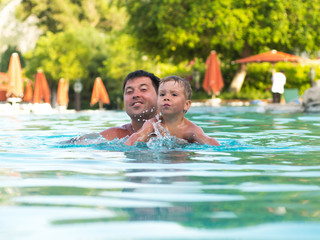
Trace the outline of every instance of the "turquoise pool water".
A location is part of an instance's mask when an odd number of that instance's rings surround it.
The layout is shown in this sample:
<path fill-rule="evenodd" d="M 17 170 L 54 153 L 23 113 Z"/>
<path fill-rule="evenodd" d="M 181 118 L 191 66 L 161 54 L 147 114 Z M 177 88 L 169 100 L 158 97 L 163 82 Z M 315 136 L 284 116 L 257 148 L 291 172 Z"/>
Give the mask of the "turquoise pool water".
<path fill-rule="evenodd" d="M 147 144 L 124 148 L 121 141 L 108 142 L 101 139 L 88 140 L 84 145 L 61 144 L 60 142 L 85 133 L 98 132 L 110 126 L 118 126 L 129 121 L 124 111 L 103 111 L 48 115 L 22 115 L 0 116 L 0 239 L 223 239 L 320 239 L 320 114 L 265 112 L 259 107 L 194 107 L 187 114 L 188 118 L 202 127 L 207 134 L 218 139 L 223 146 L 180 145 L 169 139 L 163 139 Z"/>

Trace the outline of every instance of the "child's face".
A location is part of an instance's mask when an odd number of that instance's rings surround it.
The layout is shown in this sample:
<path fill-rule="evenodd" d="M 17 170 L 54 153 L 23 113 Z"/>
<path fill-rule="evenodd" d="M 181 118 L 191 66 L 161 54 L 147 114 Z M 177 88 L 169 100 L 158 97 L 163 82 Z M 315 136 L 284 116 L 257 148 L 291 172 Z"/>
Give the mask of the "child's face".
<path fill-rule="evenodd" d="M 169 81 L 164 83 L 163 83 L 159 86 L 158 103 L 158 107 L 162 115 L 174 114 L 178 114 L 183 113 L 183 114 L 190 108 L 191 102 L 190 100 L 186 100 L 184 92 L 184 86 L 181 84 L 177 82 L 173 81 Z"/>

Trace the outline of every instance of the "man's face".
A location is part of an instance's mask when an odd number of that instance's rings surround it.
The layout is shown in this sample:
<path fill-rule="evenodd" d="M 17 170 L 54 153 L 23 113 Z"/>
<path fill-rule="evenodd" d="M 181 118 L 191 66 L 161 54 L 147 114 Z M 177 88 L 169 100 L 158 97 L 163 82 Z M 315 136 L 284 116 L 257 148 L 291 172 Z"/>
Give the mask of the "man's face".
<path fill-rule="evenodd" d="M 155 89 L 150 78 L 146 77 L 139 77 L 132 79 L 128 80 L 125 86 L 124 91 L 124 101 L 126 113 L 130 116 L 131 119 L 136 119 L 139 121 L 143 121 L 151 118 L 155 116 L 157 112 L 157 94 Z"/>

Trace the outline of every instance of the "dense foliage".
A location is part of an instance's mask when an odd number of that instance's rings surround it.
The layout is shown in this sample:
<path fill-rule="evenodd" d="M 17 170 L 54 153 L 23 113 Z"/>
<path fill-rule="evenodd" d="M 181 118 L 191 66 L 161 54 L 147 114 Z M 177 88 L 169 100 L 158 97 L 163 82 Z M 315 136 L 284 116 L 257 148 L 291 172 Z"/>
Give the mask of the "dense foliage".
<path fill-rule="evenodd" d="M 178 61 L 196 56 L 203 58 L 207 56 L 210 49 L 214 49 L 226 59 L 235 59 L 270 49 L 276 49 L 287 52 L 299 51 L 298 52 L 306 51 L 310 54 L 314 54 L 319 50 L 320 34 L 320 19 L 316 16 L 320 9 L 320 1 L 286 0 L 271 1 L 263 0 L 248 0 L 244 1 L 232 0 L 202 0 L 198 1 L 188 0 L 147 0 L 143 1 L 125 0 L 125 5 L 130 16 L 129 25 L 131 31 L 138 39 L 140 49 L 154 55 L 160 55 L 165 58 L 174 58 Z"/>
<path fill-rule="evenodd" d="M 39 19 L 39 25 L 43 30 L 55 33 L 59 32 L 82 25 L 83 26 L 90 26 L 102 31 L 108 32 L 122 28 L 127 21 L 123 21 L 124 15 L 123 16 L 124 9 L 118 7 L 109 0 L 32 0 L 23 0 L 18 13 L 21 19 L 26 19 L 31 14 L 36 15 Z"/>
<path fill-rule="evenodd" d="M 243 1 L 231 0 L 146 0 L 142 1 L 130 0 L 22 0 L 16 14 L 19 19 L 23 20 L 34 14 L 39 19 L 38 26 L 43 32 L 36 45 L 35 49 L 24 55 L 26 65 L 24 73 L 31 80 L 38 68 L 43 69 L 52 88 L 56 87 L 59 79 L 63 77 L 69 81 L 71 86 L 75 80 L 80 79 L 84 86 L 82 96 L 88 103 L 94 80 L 98 75 L 103 79 L 113 104 L 109 107 L 116 107 L 122 97 L 121 89 L 122 81 L 126 74 L 137 69 L 144 69 L 155 73 L 160 77 L 176 74 L 190 79 L 194 90 L 194 98 L 210 97 L 200 88 L 205 72 L 205 61 L 211 50 L 217 51 L 225 84 L 221 97 L 266 98 L 270 97 L 269 89 L 271 64 L 248 64 L 248 73 L 241 92 L 237 95 L 229 95 L 226 91 L 239 65 L 230 64 L 233 60 L 272 49 L 295 54 L 303 53 L 314 58 L 320 49 L 320 20 L 317 16 L 320 9 L 320 0 L 309 1 L 299 0 L 280 0 L 276 1 L 260 0 L 247 0 Z M 278 63 L 275 68 L 285 68 L 288 80 L 287 87 L 298 87 L 301 93 L 311 85 L 307 75 L 311 67 Z M 320 73 L 319 67 L 315 67 L 318 76 Z"/>

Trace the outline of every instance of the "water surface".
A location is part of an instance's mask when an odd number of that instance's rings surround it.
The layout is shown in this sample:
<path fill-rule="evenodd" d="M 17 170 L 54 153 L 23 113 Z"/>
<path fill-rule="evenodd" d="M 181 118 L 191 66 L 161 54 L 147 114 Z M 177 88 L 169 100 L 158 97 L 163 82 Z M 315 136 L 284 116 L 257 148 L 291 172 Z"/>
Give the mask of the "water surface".
<path fill-rule="evenodd" d="M 122 140 L 106 141 L 102 139 L 93 139 L 81 145 L 59 143 L 73 137 L 92 132 L 99 132 L 109 127 L 125 124 L 130 120 L 123 111 L 102 111 L 46 115 L 19 115 L 1 116 L 0 125 L 0 239 L 209 239 L 320 239 L 320 163 L 320 114 L 265 112 L 258 107 L 192 107 L 186 116 L 204 129 L 205 133 L 222 142 L 220 147 L 195 144 L 179 145 L 171 139 L 164 139 L 131 147 L 124 146 Z"/>

